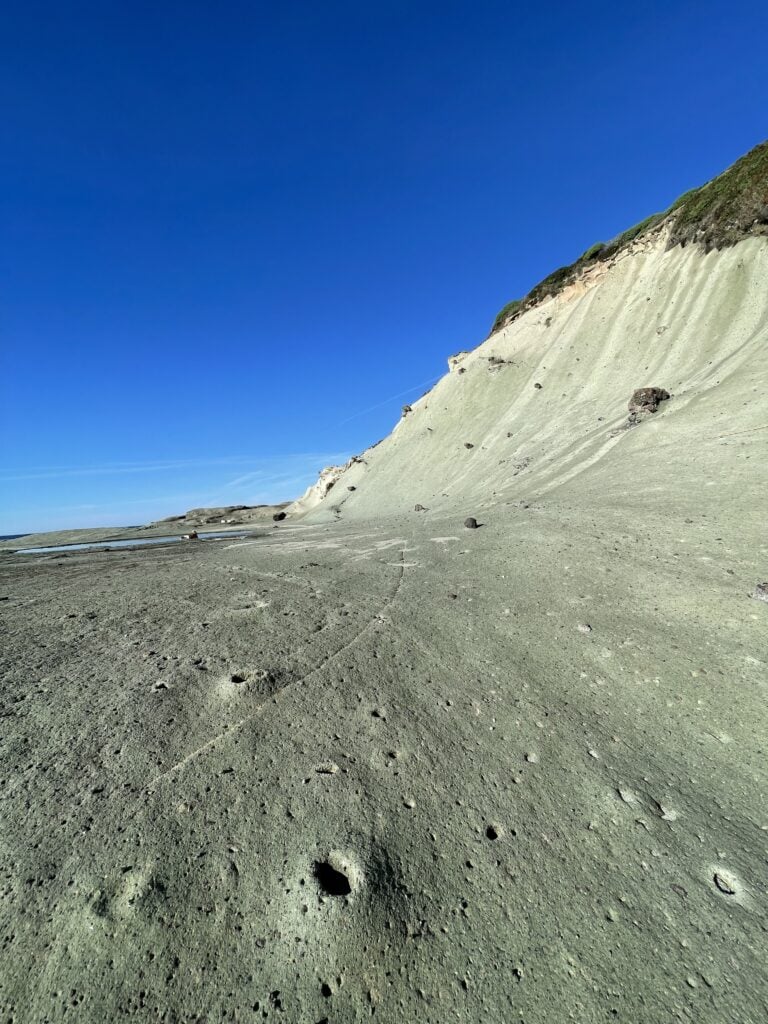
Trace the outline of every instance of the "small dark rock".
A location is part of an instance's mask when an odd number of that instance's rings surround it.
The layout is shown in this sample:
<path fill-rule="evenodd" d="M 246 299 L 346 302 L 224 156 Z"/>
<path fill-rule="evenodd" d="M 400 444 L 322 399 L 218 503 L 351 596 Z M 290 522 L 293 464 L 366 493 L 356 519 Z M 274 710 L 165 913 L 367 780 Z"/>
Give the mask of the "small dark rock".
<path fill-rule="evenodd" d="M 282 521 L 286 518 L 286 514 L 283 510 L 279 512 L 274 514 L 272 518 L 276 522 Z"/>
<path fill-rule="evenodd" d="M 418 503 L 414 506 L 414 511 L 419 512 L 428 510 L 426 508 L 426 507 Z"/>
<path fill-rule="evenodd" d="M 628 407 L 630 413 L 653 413 L 657 410 L 661 402 L 669 399 L 670 395 L 665 389 L 656 387 L 644 387 L 634 391 L 629 402 Z"/>
<path fill-rule="evenodd" d="M 402 416 L 404 417 L 408 415 L 408 414 L 412 412 L 412 407 L 408 404 L 404 404 L 402 407 Z"/>
<path fill-rule="evenodd" d="M 752 595 L 754 599 L 768 602 L 768 582 L 764 582 L 757 584 Z"/>
<path fill-rule="evenodd" d="M 715 885 L 719 891 L 727 895 L 736 895 L 736 890 L 730 883 L 730 882 L 719 873 L 714 873 L 713 880 Z"/>
<path fill-rule="evenodd" d="M 465 442 L 463 446 L 467 449 L 470 449 L 474 448 L 474 444 L 469 442 Z"/>
<path fill-rule="evenodd" d="M 478 529 L 478 524 L 476 518 L 472 517 L 467 517 L 464 522 L 464 526 L 469 529 Z"/>
<path fill-rule="evenodd" d="M 661 402 L 670 399 L 670 395 L 665 389 L 656 387 L 648 387 L 635 390 L 628 404 L 629 416 L 623 425 L 611 433 L 611 437 L 638 424 L 657 411 Z"/>
<path fill-rule="evenodd" d="M 543 389 L 542 388 L 542 384 L 538 382 L 534 383 L 534 389 L 539 390 Z"/>
<path fill-rule="evenodd" d="M 457 371 L 458 374 L 463 374 L 466 372 L 466 368 L 462 367 L 459 367 Z"/>
<path fill-rule="evenodd" d="M 356 491 L 356 486 L 352 485 L 349 485 L 347 489 L 349 490 L 347 491 Z"/>

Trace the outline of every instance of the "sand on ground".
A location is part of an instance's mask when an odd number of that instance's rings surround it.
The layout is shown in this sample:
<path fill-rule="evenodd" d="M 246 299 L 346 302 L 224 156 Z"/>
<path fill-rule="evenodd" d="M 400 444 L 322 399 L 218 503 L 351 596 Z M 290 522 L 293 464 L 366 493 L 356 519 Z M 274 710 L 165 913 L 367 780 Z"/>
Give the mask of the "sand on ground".
<path fill-rule="evenodd" d="M 421 1022 L 763 1022 L 768 1011 L 767 792 L 768 603 L 752 596 L 766 572 L 766 303 L 758 286 L 768 250 L 749 241 L 721 254 L 639 251 L 594 286 L 565 298 L 525 330 L 517 321 L 461 363 L 364 462 L 351 465 L 308 517 L 257 530 L 254 537 L 152 549 L 1 557 L 2 657 L 0 1001 L 6 1020 L 102 1022 L 129 1016 L 146 1021 Z M 674 397 L 646 422 L 622 432 L 630 390 L 650 384 L 668 387 Z M 560 317 L 572 323 L 544 355 L 538 350 Z M 625 306 L 636 310 L 624 323 L 625 350 L 613 324 Z M 488 366 L 488 351 L 528 365 Z"/>

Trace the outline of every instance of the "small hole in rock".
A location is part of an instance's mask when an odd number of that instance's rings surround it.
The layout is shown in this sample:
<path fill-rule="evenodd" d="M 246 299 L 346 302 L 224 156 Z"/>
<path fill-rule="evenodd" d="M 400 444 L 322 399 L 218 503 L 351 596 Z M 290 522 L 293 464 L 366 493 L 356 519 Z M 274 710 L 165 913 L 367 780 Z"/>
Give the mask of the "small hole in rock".
<path fill-rule="evenodd" d="M 326 861 L 314 863 L 314 874 L 323 893 L 332 896 L 345 896 L 350 894 L 352 890 L 348 877 L 343 872 L 336 869 Z"/>

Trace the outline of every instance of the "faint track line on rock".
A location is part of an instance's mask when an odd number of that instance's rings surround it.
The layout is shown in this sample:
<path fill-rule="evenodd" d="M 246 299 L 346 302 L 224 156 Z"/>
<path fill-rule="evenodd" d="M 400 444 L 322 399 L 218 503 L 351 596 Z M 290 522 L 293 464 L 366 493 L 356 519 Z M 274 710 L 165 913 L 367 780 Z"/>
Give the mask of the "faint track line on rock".
<path fill-rule="evenodd" d="M 141 788 L 140 793 L 151 792 L 156 785 L 181 771 L 190 763 L 215 746 L 218 742 L 228 738 L 237 733 L 271 706 L 277 703 L 278 697 L 286 691 L 302 684 L 356 644 L 363 636 L 382 616 L 398 597 L 405 575 L 405 555 L 406 545 L 401 549 L 399 572 L 392 591 L 381 607 L 351 639 L 329 655 L 317 665 L 299 678 L 289 682 L 275 691 L 270 701 L 260 705 L 250 714 L 232 724 L 197 748 L 169 768 L 159 774 Z"/>

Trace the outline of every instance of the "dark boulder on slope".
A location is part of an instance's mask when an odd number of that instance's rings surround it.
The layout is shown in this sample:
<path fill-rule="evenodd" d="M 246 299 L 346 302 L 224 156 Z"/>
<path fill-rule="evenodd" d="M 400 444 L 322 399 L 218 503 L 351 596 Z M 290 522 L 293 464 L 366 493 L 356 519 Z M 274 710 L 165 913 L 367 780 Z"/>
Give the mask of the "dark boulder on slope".
<path fill-rule="evenodd" d="M 671 396 L 665 389 L 657 387 L 643 387 L 634 391 L 629 401 L 628 408 L 630 413 L 651 413 L 656 412 L 661 402 L 669 399 Z"/>

